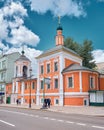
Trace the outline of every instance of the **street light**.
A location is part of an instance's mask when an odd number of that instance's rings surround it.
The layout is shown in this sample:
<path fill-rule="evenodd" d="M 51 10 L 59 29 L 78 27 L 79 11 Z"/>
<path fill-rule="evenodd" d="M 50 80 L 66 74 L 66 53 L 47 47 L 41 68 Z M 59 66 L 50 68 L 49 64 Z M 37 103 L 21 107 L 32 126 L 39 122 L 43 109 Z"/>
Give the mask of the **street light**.
<path fill-rule="evenodd" d="M 30 89 L 29 102 L 29 108 L 31 108 L 31 80 L 32 72 L 32 68 L 29 69 L 30 75 Z"/>

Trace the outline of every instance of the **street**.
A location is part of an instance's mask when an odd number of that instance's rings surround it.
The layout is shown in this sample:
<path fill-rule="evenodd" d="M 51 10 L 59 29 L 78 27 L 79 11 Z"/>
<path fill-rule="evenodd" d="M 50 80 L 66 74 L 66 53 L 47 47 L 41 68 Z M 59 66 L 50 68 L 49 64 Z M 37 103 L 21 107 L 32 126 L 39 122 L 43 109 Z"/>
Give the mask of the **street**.
<path fill-rule="evenodd" d="M 22 109 L 12 108 L 0 107 L 0 130 L 99 130 L 103 129 L 104 130 L 104 117 L 94 116 L 90 116 L 74 114 L 66 114 L 58 112 L 52 112 L 44 110 L 40 110 Z"/>

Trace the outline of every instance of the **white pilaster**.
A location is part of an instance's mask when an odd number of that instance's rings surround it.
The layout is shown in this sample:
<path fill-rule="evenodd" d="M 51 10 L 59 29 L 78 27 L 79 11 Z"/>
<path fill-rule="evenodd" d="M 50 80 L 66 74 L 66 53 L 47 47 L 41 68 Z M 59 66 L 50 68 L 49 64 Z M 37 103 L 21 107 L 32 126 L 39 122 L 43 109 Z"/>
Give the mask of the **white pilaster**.
<path fill-rule="evenodd" d="M 82 92 L 82 72 L 80 70 L 79 75 L 79 80 L 80 82 L 79 81 L 80 88 L 80 92 Z"/>
<path fill-rule="evenodd" d="M 59 105 L 62 106 L 64 105 L 63 100 L 64 97 L 63 96 L 64 91 L 63 90 L 63 75 L 61 73 L 64 68 L 64 58 L 62 54 L 60 56 L 60 61 L 59 59 L 60 64 L 59 62 L 60 68 L 60 78 L 59 76 L 60 82 L 59 80 L 60 85 L 59 88 L 60 86 L 59 91 Z"/>
<path fill-rule="evenodd" d="M 36 105 L 39 105 L 39 93 L 40 95 L 39 91 L 39 87 L 40 89 L 39 85 L 40 87 L 39 82 L 39 63 L 38 61 L 38 65 L 37 72 L 38 70 L 37 75 L 37 85 L 36 98 Z"/>
<path fill-rule="evenodd" d="M 16 93 L 18 93 L 18 82 L 16 82 Z"/>
<path fill-rule="evenodd" d="M 12 93 L 14 93 L 14 82 L 13 80 L 12 87 Z"/>
<path fill-rule="evenodd" d="M 22 82 L 21 95 L 21 104 L 23 104 L 24 98 L 24 82 Z"/>

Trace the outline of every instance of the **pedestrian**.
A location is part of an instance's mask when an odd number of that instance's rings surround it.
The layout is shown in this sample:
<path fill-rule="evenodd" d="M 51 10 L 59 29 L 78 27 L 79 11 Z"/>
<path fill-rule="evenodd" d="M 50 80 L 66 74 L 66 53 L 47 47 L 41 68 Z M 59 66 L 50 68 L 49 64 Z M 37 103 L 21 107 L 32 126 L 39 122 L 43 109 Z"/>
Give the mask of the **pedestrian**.
<path fill-rule="evenodd" d="M 19 101 L 18 98 L 16 101 L 16 102 L 18 106 Z"/>
<path fill-rule="evenodd" d="M 51 101 L 48 97 L 47 101 L 48 105 L 48 108 L 50 108 Z"/>

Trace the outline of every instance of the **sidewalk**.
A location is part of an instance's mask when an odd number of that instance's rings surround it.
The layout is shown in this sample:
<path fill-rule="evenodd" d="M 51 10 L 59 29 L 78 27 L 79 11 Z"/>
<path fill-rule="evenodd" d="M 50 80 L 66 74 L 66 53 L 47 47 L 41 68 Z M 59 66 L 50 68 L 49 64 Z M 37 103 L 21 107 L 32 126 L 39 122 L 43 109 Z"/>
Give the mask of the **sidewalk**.
<path fill-rule="evenodd" d="M 65 107 L 59 106 L 51 106 L 50 108 L 46 109 L 41 109 L 44 110 L 56 112 L 60 112 L 68 114 L 77 114 L 86 115 L 99 116 L 103 116 L 104 118 L 104 107 L 100 107 L 86 106 L 63 106 Z M 10 107 L 21 108 L 30 109 L 29 106 L 29 105 L 25 104 L 27 105 L 18 105 L 18 106 L 14 104 L 15 105 L 9 104 L 0 104 L 0 107 Z M 35 109 L 40 110 L 42 106 L 32 105 L 31 109 Z"/>

